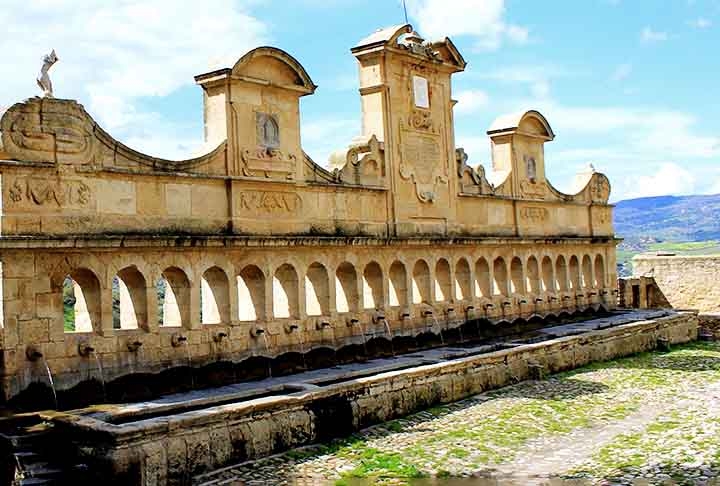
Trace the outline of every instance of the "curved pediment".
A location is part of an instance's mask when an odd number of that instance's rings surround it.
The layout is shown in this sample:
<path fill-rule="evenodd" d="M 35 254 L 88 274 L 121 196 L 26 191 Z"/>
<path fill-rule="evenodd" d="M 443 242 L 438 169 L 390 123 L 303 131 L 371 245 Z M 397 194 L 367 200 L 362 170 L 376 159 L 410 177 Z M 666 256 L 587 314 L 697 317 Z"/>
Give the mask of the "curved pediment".
<path fill-rule="evenodd" d="M 491 137 L 499 135 L 518 134 L 541 138 L 550 141 L 554 139 L 555 135 L 548 121 L 539 111 L 533 110 L 522 112 L 503 115 L 494 120 L 487 132 Z"/>
<path fill-rule="evenodd" d="M 282 87 L 296 87 L 309 94 L 313 93 L 317 87 L 301 64 L 287 52 L 277 48 L 265 46 L 254 49 L 241 57 L 232 68 L 232 75 L 237 76 L 242 76 L 254 79 L 267 81 Z"/>

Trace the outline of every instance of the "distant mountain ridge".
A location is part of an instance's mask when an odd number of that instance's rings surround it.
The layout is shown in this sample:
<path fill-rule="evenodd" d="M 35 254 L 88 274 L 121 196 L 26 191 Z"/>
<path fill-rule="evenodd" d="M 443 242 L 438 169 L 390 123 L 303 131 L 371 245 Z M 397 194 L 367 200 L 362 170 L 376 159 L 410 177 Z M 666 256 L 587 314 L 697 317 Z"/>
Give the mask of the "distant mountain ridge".
<path fill-rule="evenodd" d="M 614 214 L 615 234 L 630 243 L 639 240 L 666 242 L 720 240 L 720 194 L 715 195 L 667 196 L 652 197 L 624 200 L 616 203 Z"/>

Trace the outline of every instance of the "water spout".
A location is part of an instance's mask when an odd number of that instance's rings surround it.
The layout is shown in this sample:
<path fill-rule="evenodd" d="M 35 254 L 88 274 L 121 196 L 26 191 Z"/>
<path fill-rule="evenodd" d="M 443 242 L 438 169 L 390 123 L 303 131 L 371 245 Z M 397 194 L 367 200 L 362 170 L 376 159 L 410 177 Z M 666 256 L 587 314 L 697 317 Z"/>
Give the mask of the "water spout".
<path fill-rule="evenodd" d="M 213 340 L 214 342 L 219 344 L 222 343 L 224 339 L 228 338 L 228 334 L 225 332 L 219 332 L 213 336 Z"/>
<path fill-rule="evenodd" d="M 95 352 L 95 351 L 94 347 L 93 347 L 87 343 L 79 343 L 78 346 L 78 352 L 80 356 L 84 357 L 88 357 Z"/>
<path fill-rule="evenodd" d="M 26 349 L 26 357 L 29 361 L 34 362 L 44 357 L 44 355 L 34 346 L 28 346 Z"/>
<path fill-rule="evenodd" d="M 171 345 L 174 347 L 178 347 L 187 344 L 188 339 L 187 336 L 177 333 L 176 333 L 171 336 Z"/>
<path fill-rule="evenodd" d="M 133 341 L 131 341 L 127 342 L 127 347 L 130 352 L 138 352 L 140 348 L 143 344 L 141 341 L 137 340 Z"/>

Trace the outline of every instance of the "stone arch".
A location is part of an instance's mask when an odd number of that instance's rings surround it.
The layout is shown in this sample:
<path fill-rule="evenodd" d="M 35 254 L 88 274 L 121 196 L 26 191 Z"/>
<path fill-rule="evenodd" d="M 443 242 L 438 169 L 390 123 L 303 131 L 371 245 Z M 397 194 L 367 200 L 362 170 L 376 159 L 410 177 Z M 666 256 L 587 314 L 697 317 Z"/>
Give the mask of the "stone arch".
<path fill-rule="evenodd" d="M 186 273 L 180 267 L 172 266 L 165 269 L 162 273 L 157 285 L 158 299 L 158 307 L 159 325 L 166 327 L 189 327 L 191 318 L 190 313 L 191 286 L 190 281 Z"/>
<path fill-rule="evenodd" d="M 228 276 L 224 270 L 217 266 L 212 266 L 203 273 L 200 282 L 200 320 L 202 324 L 215 324 L 226 323 L 230 321 L 230 288 Z"/>
<path fill-rule="evenodd" d="M 559 291 L 568 291 L 568 269 L 566 260 L 564 256 L 561 255 L 557 257 L 556 264 L 555 278 L 556 280 L 556 289 Z"/>
<path fill-rule="evenodd" d="M 461 256 L 456 263 L 455 270 L 455 286 L 456 296 L 458 300 L 470 300 L 473 298 L 472 287 L 472 278 L 470 266 L 467 259 Z"/>
<path fill-rule="evenodd" d="M 336 273 L 336 305 L 337 311 L 342 313 L 349 312 L 356 312 L 359 306 L 358 283 L 357 273 L 355 267 L 350 263 L 344 262 L 338 266 Z"/>
<path fill-rule="evenodd" d="M 501 257 L 497 257 L 493 262 L 493 290 L 494 295 L 498 295 L 507 296 L 509 292 L 508 272 L 505 260 Z"/>
<path fill-rule="evenodd" d="M 582 261 L 582 288 L 590 288 L 593 286 L 592 265 L 593 267 L 592 261 L 589 255 L 584 255 Z"/>
<path fill-rule="evenodd" d="M 578 257 L 572 254 L 569 261 L 569 285 L 571 290 L 576 290 L 580 288 L 581 284 L 581 280 L 580 265 Z"/>
<path fill-rule="evenodd" d="M 447 259 L 441 258 L 436 262 L 435 273 L 435 300 L 438 302 L 448 302 L 452 301 L 452 288 L 451 269 Z"/>
<path fill-rule="evenodd" d="M 295 269 L 292 265 L 285 263 L 276 269 L 273 276 L 273 292 L 272 296 L 273 300 L 273 316 L 276 318 L 297 318 L 299 314 L 299 280 L 298 275 Z"/>
<path fill-rule="evenodd" d="M 598 254 L 595 258 L 594 267 L 594 279 L 595 287 L 601 289 L 606 287 L 605 279 L 605 272 L 604 259 L 602 255 Z"/>
<path fill-rule="evenodd" d="M 238 290 L 238 319 L 245 322 L 252 321 L 259 321 L 265 319 L 265 274 L 258 266 L 250 264 L 244 267 L 239 274 L 236 279 Z"/>
<path fill-rule="evenodd" d="M 486 259 L 481 257 L 475 262 L 475 275 L 476 295 L 487 298 L 492 297 L 492 285 L 489 265 Z"/>
<path fill-rule="evenodd" d="M 95 273 L 87 268 L 77 268 L 65 276 L 63 283 L 62 301 L 63 305 L 64 325 L 66 332 L 88 332 L 99 331 L 101 327 L 102 308 L 101 299 L 101 287 L 100 282 Z"/>
<path fill-rule="evenodd" d="M 147 285 L 146 279 L 135 265 L 120 269 L 113 278 L 112 284 L 113 308 L 113 329 L 138 329 L 148 330 Z"/>
<path fill-rule="evenodd" d="M 366 265 L 363 274 L 363 291 L 364 309 L 380 309 L 384 306 L 383 301 L 383 274 L 382 269 L 378 263 L 373 261 Z"/>
<path fill-rule="evenodd" d="M 525 294 L 525 290 L 524 273 L 522 261 L 519 257 L 514 257 L 511 261 L 511 294 Z"/>
<path fill-rule="evenodd" d="M 431 301 L 431 284 L 430 269 L 426 261 L 420 258 L 415 264 L 413 268 L 412 281 L 412 303 L 415 304 L 425 303 L 429 304 Z"/>
<path fill-rule="evenodd" d="M 536 295 L 541 292 L 541 281 L 540 270 L 536 256 L 530 256 L 527 261 L 526 268 L 526 287 L 527 291 L 531 293 Z"/>
<path fill-rule="evenodd" d="M 408 305 L 407 298 L 408 293 L 407 284 L 407 273 L 405 265 L 401 262 L 396 260 L 390 267 L 389 272 L 389 300 L 390 306 L 397 307 L 403 307 Z"/>
<path fill-rule="evenodd" d="M 542 287 L 545 292 L 551 292 L 556 289 L 555 282 L 552 259 L 547 255 L 543 257 L 541 265 L 542 277 Z"/>
<path fill-rule="evenodd" d="M 330 288 L 329 276 L 326 267 L 322 264 L 318 262 L 314 262 L 308 268 L 305 277 L 305 294 L 306 314 L 310 316 L 330 315 Z"/>

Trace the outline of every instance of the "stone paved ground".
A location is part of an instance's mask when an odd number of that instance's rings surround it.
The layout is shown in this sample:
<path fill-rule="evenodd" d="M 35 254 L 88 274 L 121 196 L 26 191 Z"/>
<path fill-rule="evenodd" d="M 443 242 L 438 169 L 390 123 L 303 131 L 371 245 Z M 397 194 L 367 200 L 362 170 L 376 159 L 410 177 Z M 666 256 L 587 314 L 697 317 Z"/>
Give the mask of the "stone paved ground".
<path fill-rule="evenodd" d="M 720 408 L 720 343 L 694 343 L 666 353 L 650 353 L 615 361 L 596 364 L 541 381 L 525 382 L 364 430 L 342 441 L 294 450 L 272 458 L 241 464 L 196 478 L 196 484 L 297 485 L 323 484 L 348 485 L 373 484 L 563 484 L 644 485 L 649 484 L 720 485 Z"/>

